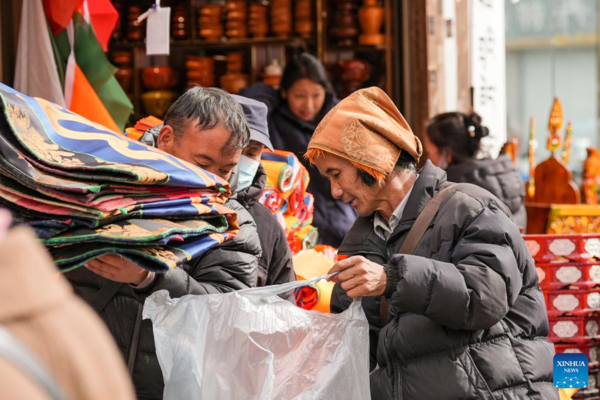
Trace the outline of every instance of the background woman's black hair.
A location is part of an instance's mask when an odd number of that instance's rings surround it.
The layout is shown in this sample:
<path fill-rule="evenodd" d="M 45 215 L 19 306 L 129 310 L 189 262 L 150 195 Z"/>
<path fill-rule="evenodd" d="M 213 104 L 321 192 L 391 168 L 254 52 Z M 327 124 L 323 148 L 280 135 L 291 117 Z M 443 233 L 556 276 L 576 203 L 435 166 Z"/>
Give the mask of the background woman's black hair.
<path fill-rule="evenodd" d="M 475 156 L 480 147 L 482 137 L 489 136 L 489 131 L 487 127 L 483 126 L 481 117 L 476 113 L 467 114 L 456 112 L 448 112 L 436 116 L 429 122 L 426 130 L 429 140 L 437 147 L 441 150 L 447 147 L 450 151 L 452 156 L 452 164 L 456 164 L 461 163 Z"/>
<path fill-rule="evenodd" d="M 288 58 L 286 66 L 284 70 L 280 86 L 286 90 L 290 88 L 298 80 L 307 78 L 324 87 L 327 92 L 333 92 L 332 87 L 327 77 L 326 71 L 322 63 L 315 57 L 300 50 L 295 54 L 291 54 Z"/>

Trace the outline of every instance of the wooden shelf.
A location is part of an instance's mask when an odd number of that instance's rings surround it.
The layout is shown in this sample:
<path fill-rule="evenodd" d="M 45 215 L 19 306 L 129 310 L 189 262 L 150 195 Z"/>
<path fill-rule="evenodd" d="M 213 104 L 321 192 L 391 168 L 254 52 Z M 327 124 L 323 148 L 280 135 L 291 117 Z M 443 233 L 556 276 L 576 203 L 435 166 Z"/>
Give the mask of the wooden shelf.
<path fill-rule="evenodd" d="M 355 45 L 330 45 L 327 47 L 327 51 L 349 51 L 356 52 L 377 51 L 386 51 L 386 45 L 363 45 L 357 44 Z"/>
<path fill-rule="evenodd" d="M 307 39 L 300 37 L 287 37 L 285 38 L 269 37 L 264 38 L 228 39 L 224 39 L 213 41 L 195 39 L 187 40 L 171 40 L 170 45 L 175 48 L 197 47 L 208 48 L 221 48 L 272 44 L 283 44 L 302 43 L 304 44 L 314 42 L 315 38 Z M 121 42 L 119 43 L 111 42 L 109 46 L 111 50 L 128 50 L 136 48 L 141 48 L 145 46 L 145 42 L 139 41 L 141 42 Z"/>
<path fill-rule="evenodd" d="M 223 38 L 212 41 L 205 40 L 199 36 L 198 11 L 198 0 L 171 0 L 171 4 L 183 4 L 188 17 L 185 30 L 189 38 L 185 40 L 170 39 L 171 55 L 151 57 L 145 55 L 145 41 L 130 42 L 126 38 L 127 15 L 121 13 L 121 40 L 109 42 L 109 52 L 124 51 L 131 53 L 133 73 L 133 86 L 131 91 L 136 114 L 132 121 L 144 114 L 141 96 L 144 91 L 140 71 L 152 65 L 168 65 L 175 70 L 179 84 L 173 89 L 180 92 L 186 89 L 184 83 L 186 54 L 214 57 L 218 62 L 215 68 L 215 84 L 218 84 L 218 79 L 224 72 L 225 65 L 223 56 L 229 52 L 244 52 L 244 72 L 248 75 L 250 84 L 260 81 L 265 67 L 273 60 L 277 60 L 281 66 L 285 65 L 289 47 L 297 47 L 306 49 L 324 63 L 332 77 L 332 84 L 339 92 L 339 78 L 337 74 L 338 62 L 345 58 L 355 57 L 368 62 L 371 67 L 371 79 L 364 84 L 383 87 L 388 93 L 392 94 L 398 80 L 391 77 L 399 75 L 398 62 L 394 53 L 396 46 L 392 34 L 392 25 L 396 14 L 392 12 L 394 0 L 382 0 L 382 4 L 385 8 L 385 19 L 381 33 L 385 35 L 385 45 L 364 45 L 360 44 L 346 45 L 334 44 L 329 32 L 332 22 L 331 4 L 326 0 L 312 0 L 314 29 L 310 38 L 303 38 L 297 35 L 282 38 L 276 37 L 233 39 Z M 120 0 L 122 13 L 126 13 L 128 1 Z M 357 0 L 359 4 L 363 4 L 363 0 Z"/>

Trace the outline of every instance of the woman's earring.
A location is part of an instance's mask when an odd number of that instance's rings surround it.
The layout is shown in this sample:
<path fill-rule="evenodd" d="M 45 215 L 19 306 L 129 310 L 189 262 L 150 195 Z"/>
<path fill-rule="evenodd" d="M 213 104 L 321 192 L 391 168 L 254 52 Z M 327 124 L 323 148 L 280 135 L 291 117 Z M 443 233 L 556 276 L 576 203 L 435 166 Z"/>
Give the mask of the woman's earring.
<path fill-rule="evenodd" d="M 469 126 L 468 128 L 469 136 L 473 138 L 474 136 L 475 138 L 475 127 L 473 126 Z"/>

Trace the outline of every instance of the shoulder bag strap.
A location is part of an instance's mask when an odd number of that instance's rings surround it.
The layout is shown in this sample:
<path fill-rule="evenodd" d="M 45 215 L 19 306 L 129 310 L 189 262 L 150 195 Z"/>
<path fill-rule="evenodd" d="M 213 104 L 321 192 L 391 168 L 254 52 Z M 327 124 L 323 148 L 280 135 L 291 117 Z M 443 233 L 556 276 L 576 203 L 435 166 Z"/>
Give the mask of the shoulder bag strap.
<path fill-rule="evenodd" d="M 103 311 L 106 306 L 114 297 L 118 292 L 123 285 L 123 283 L 106 280 L 104 284 L 96 294 L 94 298 L 90 302 L 90 306 L 99 314 Z"/>
<path fill-rule="evenodd" d="M 441 191 L 430 200 L 420 213 L 400 248 L 398 252 L 400 254 L 413 254 L 418 245 L 438 211 L 443 201 L 454 186 L 454 183 Z M 387 324 L 389 316 L 389 303 L 385 297 L 386 296 L 381 296 L 380 305 L 380 316 L 383 327 Z"/>
<path fill-rule="evenodd" d="M 130 376 L 133 377 L 133 373 L 137 354 L 139 345 L 140 333 L 141 329 L 142 319 L 143 304 L 139 302 L 138 306 L 135 325 L 129 354 L 128 359 L 127 365 Z"/>

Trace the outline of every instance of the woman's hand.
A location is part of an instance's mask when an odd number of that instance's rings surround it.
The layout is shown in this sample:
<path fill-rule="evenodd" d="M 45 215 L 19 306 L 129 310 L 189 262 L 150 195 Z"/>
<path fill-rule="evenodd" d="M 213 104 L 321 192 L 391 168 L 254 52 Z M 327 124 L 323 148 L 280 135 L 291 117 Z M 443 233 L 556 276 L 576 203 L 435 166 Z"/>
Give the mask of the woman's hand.
<path fill-rule="evenodd" d="M 365 296 L 378 296 L 383 294 L 385 290 L 387 281 L 387 277 L 385 269 L 379 264 L 372 262 L 361 256 L 354 256 L 338 262 L 332 267 L 329 273 L 339 272 L 339 274 L 329 279 L 337 283 L 341 283 L 341 287 L 346 291 L 349 297 L 353 298 Z"/>

